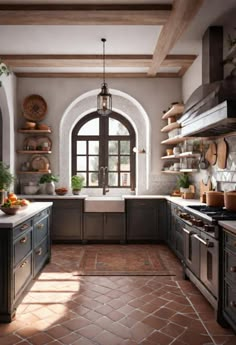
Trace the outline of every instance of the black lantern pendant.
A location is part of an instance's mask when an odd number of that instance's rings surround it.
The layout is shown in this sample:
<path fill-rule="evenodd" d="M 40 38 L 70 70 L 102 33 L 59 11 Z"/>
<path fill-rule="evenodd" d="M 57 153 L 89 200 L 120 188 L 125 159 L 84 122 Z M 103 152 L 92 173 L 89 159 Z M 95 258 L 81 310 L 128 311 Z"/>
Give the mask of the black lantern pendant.
<path fill-rule="evenodd" d="M 101 92 L 98 94 L 97 99 L 97 112 L 101 115 L 105 116 L 109 115 L 112 111 L 112 97 L 110 93 L 107 85 L 105 81 L 105 44 L 106 40 L 107 39 L 103 38 L 101 40 L 103 43 L 103 83 L 101 86 Z"/>

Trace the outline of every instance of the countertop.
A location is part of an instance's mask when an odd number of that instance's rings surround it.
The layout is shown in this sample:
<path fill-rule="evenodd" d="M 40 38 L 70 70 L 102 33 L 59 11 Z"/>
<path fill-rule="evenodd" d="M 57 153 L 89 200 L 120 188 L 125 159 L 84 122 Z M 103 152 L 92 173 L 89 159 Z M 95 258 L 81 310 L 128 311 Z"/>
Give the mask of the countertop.
<path fill-rule="evenodd" d="M 229 231 L 233 234 L 236 235 L 236 221 L 221 221 L 220 220 L 219 225 Z"/>
<path fill-rule="evenodd" d="M 7 215 L 0 210 L 0 231 L 2 227 L 3 228 L 12 228 L 27 220 L 48 207 L 52 206 L 53 202 L 34 202 L 36 203 L 31 203 L 30 205 L 23 209 L 18 212 L 17 214 L 13 215 Z"/>

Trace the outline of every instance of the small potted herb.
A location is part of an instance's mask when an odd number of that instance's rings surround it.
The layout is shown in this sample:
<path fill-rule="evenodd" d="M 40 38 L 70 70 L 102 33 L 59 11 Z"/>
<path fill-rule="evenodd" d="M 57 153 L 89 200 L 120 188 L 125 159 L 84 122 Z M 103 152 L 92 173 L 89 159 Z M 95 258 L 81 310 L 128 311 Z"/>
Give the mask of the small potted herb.
<path fill-rule="evenodd" d="M 6 191 L 8 191 L 11 185 L 15 178 L 14 177 L 9 170 L 9 166 L 8 166 L 4 163 L 1 160 L 0 163 L 0 204 L 3 204 Z"/>
<path fill-rule="evenodd" d="M 42 194 L 54 194 L 55 190 L 55 186 L 54 182 L 58 182 L 59 180 L 59 178 L 54 175 L 50 173 L 42 175 L 39 182 L 41 186 L 40 190 Z"/>
<path fill-rule="evenodd" d="M 84 184 L 84 176 L 83 176 L 79 174 L 80 175 L 73 175 L 71 178 L 71 184 L 72 192 L 74 195 L 78 195 L 81 189 L 83 188 Z"/>
<path fill-rule="evenodd" d="M 180 190 L 181 193 L 185 193 L 190 191 L 189 190 L 190 182 L 188 174 L 180 174 L 177 178 L 177 186 Z"/>

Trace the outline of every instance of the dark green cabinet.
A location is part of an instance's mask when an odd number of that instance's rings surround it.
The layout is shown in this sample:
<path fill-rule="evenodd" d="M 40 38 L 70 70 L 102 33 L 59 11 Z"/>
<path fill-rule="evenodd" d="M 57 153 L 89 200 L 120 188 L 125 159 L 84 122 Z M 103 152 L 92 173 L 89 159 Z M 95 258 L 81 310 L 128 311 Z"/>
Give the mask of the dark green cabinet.
<path fill-rule="evenodd" d="M 166 201 L 163 199 L 127 199 L 126 202 L 127 226 L 127 241 L 151 241 L 156 240 L 161 241 L 166 239 L 167 233 Z"/>
<path fill-rule="evenodd" d="M 9 224 L 5 225 L 2 222 L 0 230 L 0 322 L 8 322 L 12 321 L 17 307 L 21 301 L 27 287 L 36 276 L 45 264 L 50 259 L 50 221 L 51 207 L 46 207 L 42 210 L 18 225 L 14 227 Z"/>
<path fill-rule="evenodd" d="M 222 251 L 223 257 L 223 287 L 222 285 L 223 291 L 223 301 L 222 306 L 224 319 L 229 323 L 232 328 L 236 331 L 236 235 L 227 231 L 227 230 L 223 229 L 223 247 Z"/>
<path fill-rule="evenodd" d="M 98 241 L 106 240 L 123 242 L 125 239 L 125 213 L 84 213 L 84 224 L 83 237 L 83 241 L 87 241 L 91 240 Z"/>

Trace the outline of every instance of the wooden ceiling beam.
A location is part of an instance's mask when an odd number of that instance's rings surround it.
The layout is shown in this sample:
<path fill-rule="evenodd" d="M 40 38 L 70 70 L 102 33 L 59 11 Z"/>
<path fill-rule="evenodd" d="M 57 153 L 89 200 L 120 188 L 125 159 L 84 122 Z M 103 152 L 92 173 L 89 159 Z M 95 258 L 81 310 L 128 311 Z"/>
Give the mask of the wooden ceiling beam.
<path fill-rule="evenodd" d="M 14 74 L 18 77 L 23 78 L 97 78 L 101 79 L 103 75 L 101 73 L 52 73 L 30 72 L 17 72 Z M 179 77 L 178 73 L 168 73 L 164 72 L 166 73 L 158 73 L 154 76 L 149 76 L 145 73 L 106 73 L 106 78 L 160 78 L 179 78 Z"/>
<path fill-rule="evenodd" d="M 103 59 L 103 55 L 70 55 L 59 54 L 55 55 L 1 55 L 1 59 L 10 67 L 102 67 Z M 152 60 L 152 55 L 106 55 L 106 67 L 149 67 Z M 163 67 L 188 67 L 192 64 L 196 57 L 196 55 L 168 55 L 161 65 Z"/>
<path fill-rule="evenodd" d="M 196 0 L 192 1 L 188 0 L 174 0 L 173 5 L 173 9 L 169 18 L 167 22 L 163 27 L 161 31 L 154 51 L 153 58 L 150 68 L 148 72 L 149 75 L 155 75 L 168 54 L 182 34 L 186 29 L 189 25 L 201 6 L 204 0 Z"/>
<path fill-rule="evenodd" d="M 49 5 L 24 5 L 0 5 L 0 25 L 164 25 L 167 21 L 171 13 L 172 8 L 172 4 L 144 4 L 140 5 L 136 4 L 127 5 L 123 4 L 97 5 L 96 4 L 90 5 L 75 4 L 63 5 L 47 4 Z"/>

